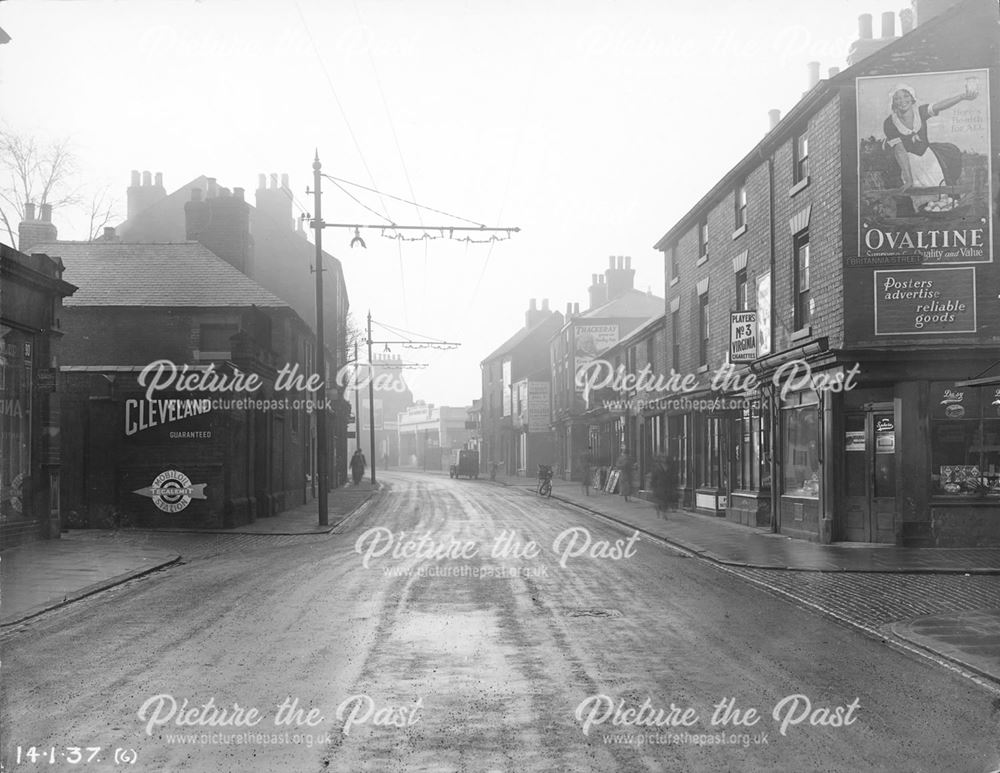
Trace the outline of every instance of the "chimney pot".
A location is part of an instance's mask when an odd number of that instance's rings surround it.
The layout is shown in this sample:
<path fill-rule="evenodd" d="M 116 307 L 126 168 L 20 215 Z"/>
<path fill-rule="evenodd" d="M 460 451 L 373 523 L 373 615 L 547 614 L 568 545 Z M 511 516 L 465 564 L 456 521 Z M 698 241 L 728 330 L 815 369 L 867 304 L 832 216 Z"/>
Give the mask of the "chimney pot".
<path fill-rule="evenodd" d="M 811 89 L 818 84 L 820 77 L 820 63 L 816 61 L 812 61 L 807 64 L 808 70 L 808 88 Z"/>
<path fill-rule="evenodd" d="M 781 119 L 781 111 L 777 109 L 772 109 L 768 111 L 769 121 L 769 126 L 772 131 L 777 126 Z"/>
<path fill-rule="evenodd" d="M 631 269 L 631 256 L 625 256 L 624 261 L 625 259 L 625 268 L 627 269 Z"/>
<path fill-rule="evenodd" d="M 575 315 L 579 314 L 579 304 L 580 303 L 576 302 L 573 307 L 573 314 Z"/>
<path fill-rule="evenodd" d="M 895 35 L 895 15 L 893 11 L 882 12 L 882 26 L 881 37 L 884 39 L 893 38 Z"/>
<path fill-rule="evenodd" d="M 609 268 L 614 270 L 615 266 L 615 256 L 609 256 Z"/>
<path fill-rule="evenodd" d="M 839 74 L 840 68 L 835 66 L 829 68 L 828 74 L 828 78 L 832 78 Z"/>
<path fill-rule="evenodd" d="M 35 204 L 31 202 L 25 202 L 25 212 L 24 221 L 34 221 L 36 217 L 35 208 Z"/>
<path fill-rule="evenodd" d="M 40 220 L 47 223 L 51 221 L 52 205 L 48 203 L 42 203 L 40 206 L 40 214 L 41 212 Z"/>
<path fill-rule="evenodd" d="M 131 185 L 134 187 L 138 187 L 140 184 L 140 174 L 138 170 L 131 170 Z"/>
<path fill-rule="evenodd" d="M 290 190 L 289 181 L 289 176 L 286 172 L 281 175 L 281 187 L 286 190 Z"/>
<path fill-rule="evenodd" d="M 572 313 L 572 304 L 568 302 L 566 305 L 566 315 L 567 317 L 571 315 Z"/>
<path fill-rule="evenodd" d="M 550 310 L 549 307 L 549 301 L 547 298 L 542 300 L 542 311 L 548 312 Z"/>
<path fill-rule="evenodd" d="M 260 173 L 262 174 L 258 174 L 258 190 L 262 190 L 266 189 L 267 185 L 267 178 L 266 174 Z"/>
<path fill-rule="evenodd" d="M 233 194 L 236 199 L 240 201 L 244 201 L 244 196 L 245 192 L 244 188 L 240 187 L 234 187 Z"/>
<path fill-rule="evenodd" d="M 148 171 L 143 171 L 142 176 L 142 185 L 147 187 L 152 185 L 152 174 Z"/>
<path fill-rule="evenodd" d="M 861 14 L 859 17 L 859 39 L 864 40 L 868 40 L 872 38 L 872 14 Z"/>
<path fill-rule="evenodd" d="M 273 172 L 270 176 L 270 188 L 275 190 L 278 186 L 278 175 Z"/>
<path fill-rule="evenodd" d="M 163 173 L 158 171 L 155 175 L 155 185 L 158 187 L 163 187 Z"/>
<path fill-rule="evenodd" d="M 529 300 L 529 308 L 532 312 L 536 310 L 536 300 L 537 299 L 533 298 Z"/>

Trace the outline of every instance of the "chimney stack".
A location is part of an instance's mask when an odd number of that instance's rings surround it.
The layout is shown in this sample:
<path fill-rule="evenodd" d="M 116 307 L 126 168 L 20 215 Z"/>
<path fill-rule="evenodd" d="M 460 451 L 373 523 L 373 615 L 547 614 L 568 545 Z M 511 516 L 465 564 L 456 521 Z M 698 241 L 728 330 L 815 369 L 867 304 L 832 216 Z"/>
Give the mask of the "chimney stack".
<path fill-rule="evenodd" d="M 592 274 L 592 285 L 588 288 L 589 300 L 589 310 L 594 309 L 604 304 L 608 301 L 607 286 L 604 282 L 604 275 Z"/>
<path fill-rule="evenodd" d="M 884 12 L 882 16 L 881 36 L 877 39 L 872 38 L 872 14 L 862 14 L 859 18 L 859 38 L 850 47 L 847 57 L 847 65 L 851 66 L 870 56 L 895 39 L 895 15 L 891 12 Z"/>
<path fill-rule="evenodd" d="M 152 174 L 148 171 L 144 171 L 140 178 L 140 172 L 136 170 L 131 170 L 131 183 L 127 190 L 127 218 L 131 219 L 166 197 L 166 192 L 163 186 L 163 179 L 161 172 L 156 173 L 156 180 L 154 185 Z"/>
<path fill-rule="evenodd" d="M 779 123 L 781 119 L 781 111 L 777 109 L 772 109 L 768 111 L 769 123 L 769 130 L 775 129 Z"/>
<path fill-rule="evenodd" d="M 544 300 L 542 308 L 538 309 L 536 299 L 532 298 L 529 302 L 529 308 L 525 315 L 525 328 L 532 328 L 548 317 L 551 313 L 548 308 L 548 299 Z"/>
<path fill-rule="evenodd" d="M 57 229 L 51 220 L 52 210 L 51 204 L 45 203 L 41 204 L 39 208 L 40 214 L 36 220 L 36 209 L 34 203 L 25 202 L 25 219 L 19 223 L 18 232 L 18 250 L 28 254 L 35 245 L 57 241 Z"/>
<path fill-rule="evenodd" d="M 253 239 L 250 233 L 250 209 L 244 198 L 244 188 L 234 188 L 232 195 L 227 188 L 219 187 L 215 178 L 209 178 L 209 197 L 203 200 L 201 190 L 197 188 L 192 189 L 192 199 L 185 204 L 186 239 L 200 242 L 205 247 L 246 275 L 253 277 Z"/>
<path fill-rule="evenodd" d="M 621 296 L 630 290 L 634 289 L 634 281 L 635 271 L 631 267 L 631 256 L 616 256 L 611 258 L 611 267 L 605 272 L 607 285 L 607 301 L 613 300 Z"/>
<path fill-rule="evenodd" d="M 288 182 L 288 174 L 282 174 L 280 188 L 278 184 L 279 175 L 273 172 L 270 176 L 270 187 L 265 187 L 266 177 L 263 173 L 259 175 L 259 184 L 255 195 L 258 214 L 262 214 L 271 225 L 283 229 L 295 229 L 292 212 L 292 198 Z"/>

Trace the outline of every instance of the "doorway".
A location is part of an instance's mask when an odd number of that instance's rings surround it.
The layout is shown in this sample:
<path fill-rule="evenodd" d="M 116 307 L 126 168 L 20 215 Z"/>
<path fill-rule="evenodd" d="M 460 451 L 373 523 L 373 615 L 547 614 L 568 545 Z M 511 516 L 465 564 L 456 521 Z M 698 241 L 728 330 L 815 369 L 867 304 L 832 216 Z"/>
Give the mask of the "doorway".
<path fill-rule="evenodd" d="M 864 410 L 850 411 L 845 414 L 843 441 L 845 513 L 837 539 L 852 542 L 895 543 L 896 493 L 896 468 L 895 464 L 896 434 L 895 420 L 891 402 L 866 405 Z"/>

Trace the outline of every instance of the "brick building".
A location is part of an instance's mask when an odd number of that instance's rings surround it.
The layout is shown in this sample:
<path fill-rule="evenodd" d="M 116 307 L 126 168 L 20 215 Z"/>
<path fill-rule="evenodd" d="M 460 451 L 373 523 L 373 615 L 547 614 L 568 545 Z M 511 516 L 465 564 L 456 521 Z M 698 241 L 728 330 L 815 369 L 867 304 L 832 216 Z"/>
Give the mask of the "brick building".
<path fill-rule="evenodd" d="M 579 312 L 576 306 L 561 328 L 549 341 L 549 364 L 552 382 L 552 419 L 555 431 L 556 452 L 555 460 L 564 477 L 577 479 L 581 456 L 587 452 L 589 447 L 599 445 L 601 417 L 588 415 L 589 408 L 583 397 L 584 390 L 575 379 L 581 366 L 603 359 L 607 351 L 629 333 L 663 314 L 664 298 L 634 289 L 635 270 L 631 266 L 631 258 L 626 256 L 611 256 L 608 267 L 602 275 L 594 274 L 589 289 L 590 302 L 587 311 Z"/>
<path fill-rule="evenodd" d="M 289 364 L 309 374 L 314 348 L 314 334 L 290 306 L 196 242 L 173 244 L 121 244 L 114 241 L 42 243 L 33 247 L 59 257 L 80 288 L 62 311 L 63 349 L 60 372 L 61 422 L 65 461 L 61 484 L 64 523 L 76 527 L 105 527 L 127 525 L 215 528 L 239 525 L 305 502 L 310 493 L 310 415 L 303 401 L 315 395 L 305 391 L 274 388 L 279 370 Z M 194 375 L 257 378 L 259 387 L 211 392 L 173 384 L 150 394 L 139 376 L 146 366 L 164 359 Z M 163 382 L 172 369 L 165 364 Z"/>
<path fill-rule="evenodd" d="M 62 301 L 77 289 L 62 279 L 63 267 L 59 260 L 36 251 L 26 254 L 0 243 L 0 550 L 35 540 L 60 537 L 60 478 L 63 462 L 59 429 L 59 396 L 56 392 L 56 376 L 62 333 Z M 51 226 L 51 207 L 43 205 L 40 218 L 36 220 L 33 204 L 27 206 L 27 229 L 46 232 Z"/>
<path fill-rule="evenodd" d="M 243 188 L 226 189 L 215 178 L 200 176 L 169 195 L 163 186 L 161 174 L 133 171 L 128 191 L 128 218 L 116 228 L 118 237 L 125 243 L 161 243 L 191 240 L 199 242 L 285 302 L 315 330 L 315 246 L 308 241 L 300 220 L 293 218 L 293 199 L 287 175 L 259 175 L 254 206 L 244 200 Z M 353 355 L 346 350 L 349 299 L 340 261 L 324 251 L 324 336 L 327 370 L 332 378 Z M 340 485 L 347 480 L 348 445 L 346 424 L 352 408 L 337 389 L 330 392 L 335 409 L 327 421 L 334 440 L 328 444 L 333 461 L 331 485 Z"/>
<path fill-rule="evenodd" d="M 488 472 L 490 462 L 498 464 L 498 469 L 509 475 L 534 474 L 538 464 L 554 464 L 555 456 L 550 421 L 549 341 L 563 326 L 564 316 L 559 312 L 550 310 L 547 298 L 538 309 L 536 299 L 531 299 L 523 327 L 481 361 L 482 390 L 479 417 L 481 472 Z"/>
<path fill-rule="evenodd" d="M 666 421 L 669 447 L 685 463 L 684 502 L 690 507 L 806 539 L 946 546 L 1000 544 L 1000 397 L 995 387 L 961 386 L 1000 361 L 1000 273 L 996 261 L 997 169 L 998 64 L 997 5 L 984 0 L 915 3 L 916 27 L 908 14 L 897 37 L 892 13 L 883 16 L 882 38 L 871 38 L 871 17 L 863 16 L 847 69 L 815 83 L 787 115 L 655 244 L 666 256 L 666 360 L 677 372 L 697 374 L 702 395 L 741 397 L 720 410 L 671 410 Z"/>
<path fill-rule="evenodd" d="M 398 415 L 399 454 L 401 467 L 424 470 L 447 471 L 450 467 L 453 452 L 465 448 L 470 448 L 474 430 L 469 427 L 471 406 L 463 407 L 437 406 L 433 404 L 419 401 Z"/>
<path fill-rule="evenodd" d="M 586 413 L 582 417 L 590 427 L 588 442 L 592 463 L 599 467 L 611 467 L 624 447 L 636 464 L 635 481 L 637 488 L 646 488 L 656 454 L 666 453 L 666 401 L 652 386 L 656 383 L 648 378 L 639 383 L 625 381 L 594 389 L 585 394 Z M 648 373 L 651 378 L 666 371 L 664 337 L 665 317 L 661 314 L 636 328 L 604 352 L 602 356 L 612 370 L 630 374 Z M 594 375 L 603 379 L 607 372 Z"/>

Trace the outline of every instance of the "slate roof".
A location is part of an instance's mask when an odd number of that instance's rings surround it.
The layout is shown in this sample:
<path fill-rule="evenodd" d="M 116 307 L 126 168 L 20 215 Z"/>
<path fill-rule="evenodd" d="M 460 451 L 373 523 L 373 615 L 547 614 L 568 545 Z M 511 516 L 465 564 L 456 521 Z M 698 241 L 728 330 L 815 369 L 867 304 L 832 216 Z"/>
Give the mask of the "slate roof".
<path fill-rule="evenodd" d="M 562 327 L 563 319 L 561 312 L 551 312 L 551 314 L 531 327 L 523 327 L 483 359 L 480 363 L 485 363 L 511 351 L 545 327 L 550 327 L 552 335 Z"/>
<path fill-rule="evenodd" d="M 286 303 L 197 242 L 157 243 L 131 243 L 58 241 L 33 245 L 31 251 L 61 258 L 65 266 L 64 278 L 78 286 L 77 292 L 64 300 L 64 306 L 218 307 L 289 307 Z"/>
<path fill-rule="evenodd" d="M 643 319 L 664 314 L 665 308 L 665 300 L 661 297 L 645 292 L 634 289 L 629 289 L 617 297 L 600 306 L 583 313 L 572 319 L 591 318 L 639 318 Z"/>

